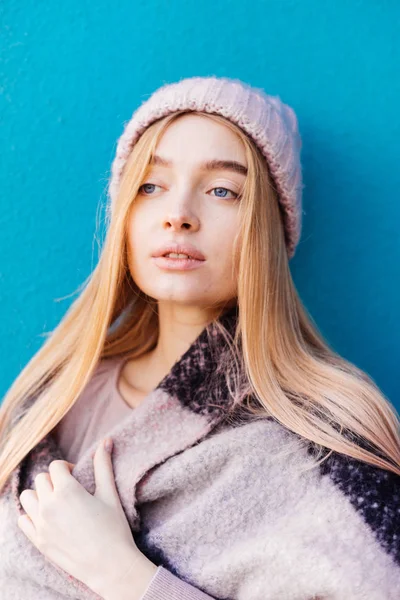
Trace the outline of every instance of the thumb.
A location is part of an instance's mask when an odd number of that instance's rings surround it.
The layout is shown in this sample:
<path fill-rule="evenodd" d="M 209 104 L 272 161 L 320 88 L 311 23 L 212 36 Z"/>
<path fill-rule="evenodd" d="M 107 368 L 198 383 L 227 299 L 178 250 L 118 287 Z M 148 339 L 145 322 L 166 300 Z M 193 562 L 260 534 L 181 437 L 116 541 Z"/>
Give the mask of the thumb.
<path fill-rule="evenodd" d="M 95 491 L 94 496 L 102 499 L 106 503 L 110 505 L 115 505 L 117 500 L 119 504 L 119 497 L 115 483 L 112 460 L 111 456 L 113 443 L 111 438 L 107 438 L 101 441 L 96 450 L 93 460 L 94 465 Z M 110 443 L 110 451 L 107 450 L 105 444 L 108 440 Z"/>
<path fill-rule="evenodd" d="M 64 461 L 68 467 L 71 473 L 72 473 L 73 468 L 75 467 L 75 463 L 72 463 L 68 461 Z"/>

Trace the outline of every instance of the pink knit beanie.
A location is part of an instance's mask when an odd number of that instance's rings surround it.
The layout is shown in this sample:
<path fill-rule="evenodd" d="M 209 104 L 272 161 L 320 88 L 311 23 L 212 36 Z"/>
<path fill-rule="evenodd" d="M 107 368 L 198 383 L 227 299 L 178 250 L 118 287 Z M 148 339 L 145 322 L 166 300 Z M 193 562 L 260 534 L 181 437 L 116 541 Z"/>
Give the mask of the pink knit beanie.
<path fill-rule="evenodd" d="M 253 87 L 237 79 L 211 76 L 186 78 L 174 83 L 166 84 L 159 88 L 135 110 L 131 118 L 126 124 L 123 132 L 117 143 L 116 155 L 112 164 L 109 185 L 109 197 L 111 203 L 115 198 L 119 188 L 122 172 L 133 146 L 147 127 L 153 122 L 171 113 L 184 110 L 201 111 L 220 114 L 240 127 L 257 145 L 266 159 L 283 211 L 288 258 L 292 258 L 301 235 L 302 217 L 302 176 L 300 154 L 302 144 L 298 129 L 297 118 L 292 108 L 285 104 L 277 97 L 268 95 L 261 89 Z"/>

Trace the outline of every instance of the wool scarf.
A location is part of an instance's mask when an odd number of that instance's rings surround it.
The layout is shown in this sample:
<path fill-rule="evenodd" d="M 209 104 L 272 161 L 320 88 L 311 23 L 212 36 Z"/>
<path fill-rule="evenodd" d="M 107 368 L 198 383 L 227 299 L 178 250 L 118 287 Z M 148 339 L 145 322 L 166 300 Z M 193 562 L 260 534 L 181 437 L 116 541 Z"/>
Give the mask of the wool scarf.
<path fill-rule="evenodd" d="M 211 324 L 205 328 L 159 384 L 138 407 L 108 432 L 114 442 L 112 458 L 116 484 L 123 508 L 137 546 L 154 563 L 212 598 L 228 600 L 310 600 L 314 598 L 329 600 L 394 600 L 400 598 L 400 478 L 392 473 L 334 452 L 320 465 L 315 465 L 313 445 L 269 416 L 256 417 L 233 405 L 224 373 L 219 367 L 219 359 L 227 348 L 224 336 Z M 18 516 L 25 513 L 18 498 L 23 489 L 34 488 L 35 475 L 45 470 L 53 459 L 65 459 L 50 432 L 24 459 L 13 472 L 0 501 L 0 599 L 49 600 L 73 598 L 92 600 L 99 597 L 83 584 L 46 559 L 17 526 Z M 92 495 L 95 490 L 92 454 L 95 444 L 84 452 L 73 468 L 72 474 Z M 237 324 L 237 311 L 230 309 L 220 319 L 233 335 Z M 183 600 L 183 594 L 158 596 Z"/>

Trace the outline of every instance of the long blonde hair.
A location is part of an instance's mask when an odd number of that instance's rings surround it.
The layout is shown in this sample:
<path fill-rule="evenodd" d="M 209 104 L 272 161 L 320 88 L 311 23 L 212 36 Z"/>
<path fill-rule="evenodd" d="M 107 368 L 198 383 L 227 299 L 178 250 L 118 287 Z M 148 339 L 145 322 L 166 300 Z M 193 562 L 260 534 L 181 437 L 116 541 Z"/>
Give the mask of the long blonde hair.
<path fill-rule="evenodd" d="M 338 452 L 400 474 L 400 439 L 398 414 L 368 375 L 341 357 L 330 348 L 300 300 L 290 273 L 283 223 L 284 218 L 267 164 L 256 146 L 241 129 L 218 114 L 198 113 L 230 128 L 243 142 L 248 164 L 248 170 L 239 207 L 241 211 L 237 277 L 239 314 L 236 334 L 231 347 L 237 354 L 236 359 L 243 367 L 250 390 L 257 401 L 251 409 L 256 416 L 271 415 L 285 427 L 322 448 Z M 127 229 L 128 213 L 142 183 L 159 139 L 168 126 L 187 111 L 180 111 L 158 120 L 147 128 L 133 147 L 124 170 L 118 195 L 106 214 L 107 232 L 98 263 L 62 319 L 10 387 L 0 407 L 0 492 L 18 463 L 54 428 L 73 405 L 92 375 L 100 359 L 122 355 L 137 357 L 155 347 L 158 335 L 158 319 L 157 302 L 138 289 L 130 275 L 127 259 Z"/>

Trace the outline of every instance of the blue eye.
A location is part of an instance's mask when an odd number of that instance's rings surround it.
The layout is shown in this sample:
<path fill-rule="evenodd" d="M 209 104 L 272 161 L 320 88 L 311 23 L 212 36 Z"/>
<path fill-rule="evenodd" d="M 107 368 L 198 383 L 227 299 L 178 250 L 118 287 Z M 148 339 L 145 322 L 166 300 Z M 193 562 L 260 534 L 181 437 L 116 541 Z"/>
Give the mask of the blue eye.
<path fill-rule="evenodd" d="M 151 191 L 150 193 L 148 189 L 149 186 L 154 188 L 157 187 L 161 187 L 155 184 L 149 183 L 143 183 L 139 188 L 139 192 L 143 192 L 146 195 L 151 195 Z M 236 199 L 239 197 L 239 194 L 232 191 L 227 188 L 221 187 L 216 187 L 211 189 L 211 191 L 216 190 L 221 190 L 224 192 L 229 192 L 234 195 Z M 225 195 L 219 195 L 215 196 L 224 199 L 228 197 Z M 147 191 L 144 189 L 147 188 Z"/>
<path fill-rule="evenodd" d="M 222 187 L 217 187 L 212 189 L 213 190 L 222 190 L 226 192 L 230 192 L 230 193 L 235 195 L 236 199 L 240 195 L 226 188 Z M 221 198 L 225 198 L 228 196 L 221 196 L 217 195 L 217 197 Z"/>
<path fill-rule="evenodd" d="M 145 183 L 143 184 L 139 187 L 139 192 L 143 190 L 141 189 L 148 186 L 152 187 L 150 186 L 156 187 L 160 187 L 155 185 L 157 184 L 147 183 Z M 150 195 L 146 193 L 148 192 L 144 192 L 146 196 L 147 195 Z"/>

